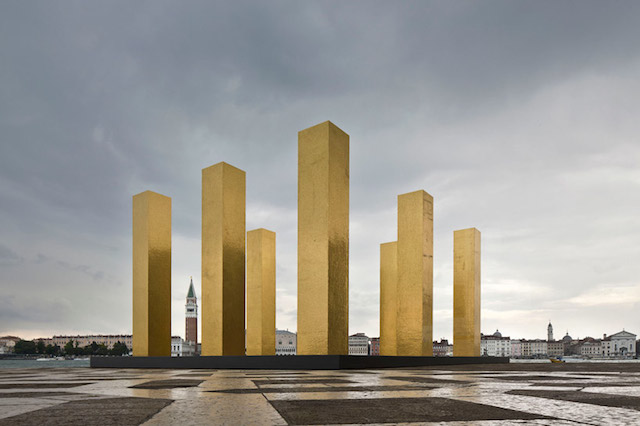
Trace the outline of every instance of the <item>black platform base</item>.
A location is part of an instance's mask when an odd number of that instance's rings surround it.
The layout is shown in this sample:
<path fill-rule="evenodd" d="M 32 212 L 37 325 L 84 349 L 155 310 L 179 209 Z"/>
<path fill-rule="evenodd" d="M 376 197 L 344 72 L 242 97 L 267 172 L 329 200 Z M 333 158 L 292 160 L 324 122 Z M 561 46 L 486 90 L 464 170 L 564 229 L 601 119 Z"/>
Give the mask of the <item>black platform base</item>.
<path fill-rule="evenodd" d="M 330 370 L 353 369 L 389 368 L 473 364 L 496 364 L 509 363 L 509 357 L 441 357 L 397 356 L 361 356 L 339 355 L 293 355 L 291 356 L 210 356 L 188 357 L 91 357 L 90 366 L 94 368 L 136 368 L 159 369 L 249 369 L 272 370 Z"/>

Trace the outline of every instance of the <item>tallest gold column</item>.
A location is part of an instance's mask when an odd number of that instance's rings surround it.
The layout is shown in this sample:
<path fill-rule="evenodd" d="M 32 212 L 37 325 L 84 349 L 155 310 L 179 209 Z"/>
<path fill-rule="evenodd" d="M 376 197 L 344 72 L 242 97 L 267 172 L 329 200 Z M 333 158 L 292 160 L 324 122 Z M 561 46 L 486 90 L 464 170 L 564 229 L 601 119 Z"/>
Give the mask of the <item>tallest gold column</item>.
<path fill-rule="evenodd" d="M 245 172 L 226 163 L 222 162 L 202 170 L 202 333 L 202 355 L 245 355 L 245 201 L 246 197 Z"/>
<path fill-rule="evenodd" d="M 349 185 L 349 136 L 332 123 L 328 121 L 299 132 L 298 139 L 298 322 L 297 353 L 301 355 L 339 355 L 348 353 L 348 279 Z"/>

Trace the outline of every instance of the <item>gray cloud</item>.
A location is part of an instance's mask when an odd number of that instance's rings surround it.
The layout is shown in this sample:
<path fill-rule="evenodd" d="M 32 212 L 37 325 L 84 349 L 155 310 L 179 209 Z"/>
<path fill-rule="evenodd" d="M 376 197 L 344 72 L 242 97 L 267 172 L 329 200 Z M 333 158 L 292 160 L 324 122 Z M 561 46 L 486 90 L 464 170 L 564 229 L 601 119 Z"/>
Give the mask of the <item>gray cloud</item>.
<path fill-rule="evenodd" d="M 0 245 L 0 266 L 12 265 L 16 265 L 22 262 L 23 258 L 19 255 L 6 246 Z"/>
<path fill-rule="evenodd" d="M 638 129 L 640 52 L 637 3 L 561 2 L 249 2 L 113 2 L 92 5 L 73 2 L 13 2 L 0 5 L 0 206 L 1 249 L 0 300 L 11 300 L 12 309 L 28 309 L 33 293 L 43 297 L 38 321 L 2 319 L 2 332 L 127 331 L 130 327 L 131 195 L 150 188 L 173 197 L 174 333 L 182 333 L 181 291 L 186 293 L 189 274 L 199 283 L 200 169 L 223 160 L 247 170 L 247 229 L 264 226 L 278 232 L 278 326 L 295 330 L 296 262 L 296 131 L 329 119 L 351 135 L 351 329 L 377 335 L 378 243 L 395 240 L 395 195 L 423 188 L 435 196 L 435 336 L 450 336 L 452 230 L 476 225 L 483 232 L 483 331 L 499 328 L 514 336 L 541 336 L 549 318 L 562 329 L 595 334 L 640 326 L 630 311 L 592 302 L 608 288 L 628 302 L 640 292 L 638 257 L 640 187 Z M 59 295 L 69 302 L 64 316 L 56 315 L 62 305 L 46 304 Z"/>

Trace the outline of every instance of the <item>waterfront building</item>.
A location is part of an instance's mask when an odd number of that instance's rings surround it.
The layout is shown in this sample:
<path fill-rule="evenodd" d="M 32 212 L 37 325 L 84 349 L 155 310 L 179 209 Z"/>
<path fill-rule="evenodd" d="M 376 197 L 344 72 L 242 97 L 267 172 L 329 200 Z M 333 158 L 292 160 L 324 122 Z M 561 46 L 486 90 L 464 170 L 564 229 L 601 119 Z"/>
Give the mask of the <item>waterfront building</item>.
<path fill-rule="evenodd" d="M 449 343 L 447 339 L 442 339 L 439 341 L 433 341 L 433 356 L 438 356 L 442 357 L 449 356 L 453 356 L 453 345 Z"/>
<path fill-rule="evenodd" d="M 51 338 L 42 338 L 34 339 L 34 341 L 41 341 L 46 345 L 50 344 L 53 346 L 57 345 L 62 348 L 70 341 L 77 342 L 79 348 L 89 345 L 94 342 L 97 344 L 104 344 L 109 349 L 111 349 L 115 343 L 119 342 L 125 344 L 131 352 L 132 346 L 132 335 L 58 335 Z"/>
<path fill-rule="evenodd" d="M 174 357 L 197 356 L 198 352 L 198 348 L 195 342 L 182 339 L 180 336 L 172 336 L 171 341 L 171 356 Z"/>
<path fill-rule="evenodd" d="M 634 357 L 636 353 L 636 335 L 624 330 L 607 337 L 605 333 L 602 342 L 602 355 L 605 357 Z"/>
<path fill-rule="evenodd" d="M 580 346 L 580 354 L 584 357 L 590 358 L 597 357 L 601 357 L 602 351 L 602 345 L 600 340 L 589 337 L 586 337 L 582 342 Z"/>
<path fill-rule="evenodd" d="M 561 341 L 548 341 L 547 344 L 547 355 L 550 357 L 560 357 L 564 355 L 565 347 L 564 343 Z"/>
<path fill-rule="evenodd" d="M 197 299 L 191 276 L 188 292 L 186 297 L 185 314 L 185 341 L 192 342 L 196 345 L 198 340 L 198 330 L 197 326 L 198 310 Z"/>
<path fill-rule="evenodd" d="M 522 340 L 512 340 L 510 341 L 511 349 L 511 357 L 514 358 L 519 358 L 523 356 L 522 351 Z"/>
<path fill-rule="evenodd" d="M 351 355 L 367 356 L 369 353 L 369 337 L 362 333 L 357 333 L 348 337 L 348 354 Z"/>
<path fill-rule="evenodd" d="M 511 357 L 511 339 L 508 337 L 503 337 L 499 330 L 495 330 L 497 331 L 491 335 L 481 335 L 481 354 L 484 356 Z"/>
<path fill-rule="evenodd" d="M 296 333 L 290 332 L 287 330 L 276 330 L 276 340 L 275 355 L 296 355 L 297 351 L 297 337 Z"/>
<path fill-rule="evenodd" d="M 378 337 L 374 337 L 370 339 L 370 355 L 373 356 L 379 356 L 380 354 L 380 338 Z"/>
<path fill-rule="evenodd" d="M 13 352 L 16 342 L 22 340 L 18 337 L 14 336 L 2 336 L 4 337 L 0 337 L 0 354 L 3 354 Z"/>
<path fill-rule="evenodd" d="M 547 342 L 541 339 L 530 340 L 530 356 L 535 357 L 547 357 L 548 351 Z"/>

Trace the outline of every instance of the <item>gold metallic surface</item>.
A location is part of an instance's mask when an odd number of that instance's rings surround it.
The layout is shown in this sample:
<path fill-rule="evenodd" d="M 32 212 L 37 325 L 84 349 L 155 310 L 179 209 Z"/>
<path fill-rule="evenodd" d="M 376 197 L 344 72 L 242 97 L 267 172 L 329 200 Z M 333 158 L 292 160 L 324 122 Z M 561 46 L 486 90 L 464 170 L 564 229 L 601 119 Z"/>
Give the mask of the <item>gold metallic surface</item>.
<path fill-rule="evenodd" d="M 398 304 L 397 327 L 397 356 L 432 356 L 432 317 L 433 295 L 433 197 L 421 189 L 420 191 L 404 194 L 398 196 L 398 234 L 397 249 L 398 271 L 397 300 Z"/>
<path fill-rule="evenodd" d="M 397 331 L 396 325 L 397 317 L 397 242 L 388 242 L 380 245 L 380 355 L 391 356 L 397 355 L 397 341 L 396 343 Z"/>
<path fill-rule="evenodd" d="M 247 355 L 275 355 L 275 292 L 276 270 L 276 233 L 265 229 L 258 229 L 247 232 L 247 318 L 246 351 Z"/>
<path fill-rule="evenodd" d="M 475 228 L 454 231 L 454 329 L 453 352 L 454 356 L 481 356 L 480 324 L 481 318 L 481 233 Z"/>
<path fill-rule="evenodd" d="M 226 163 L 222 162 L 202 170 L 202 355 L 208 356 L 233 355 L 245 355 L 245 203 L 246 197 L 245 172 Z"/>
<path fill-rule="evenodd" d="M 348 354 L 348 260 L 349 238 L 349 136 L 332 123 L 328 121 L 298 132 L 298 321 L 297 354 L 304 355 Z"/>
<path fill-rule="evenodd" d="M 146 191 L 133 196 L 133 356 L 170 356 L 171 346 L 171 198 L 151 191 Z"/>

